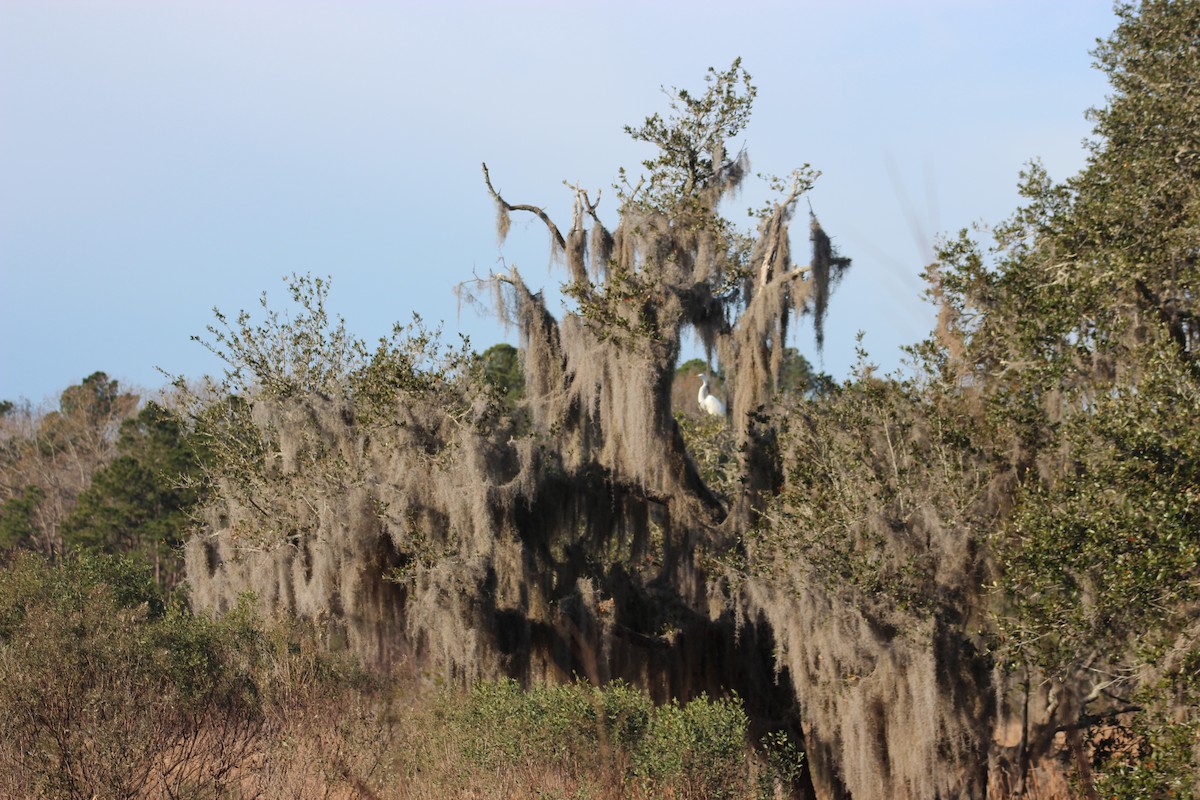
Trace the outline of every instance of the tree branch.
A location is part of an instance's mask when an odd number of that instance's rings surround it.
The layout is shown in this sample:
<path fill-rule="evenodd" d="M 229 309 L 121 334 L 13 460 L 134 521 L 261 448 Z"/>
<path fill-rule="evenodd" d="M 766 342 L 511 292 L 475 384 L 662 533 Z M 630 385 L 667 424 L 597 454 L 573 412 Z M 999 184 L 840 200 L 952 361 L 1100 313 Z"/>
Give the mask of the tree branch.
<path fill-rule="evenodd" d="M 1125 714 L 1137 712 L 1143 710 L 1141 706 L 1133 705 L 1126 706 L 1095 714 L 1083 715 L 1076 722 L 1060 725 L 1055 728 L 1055 732 L 1069 732 L 1088 728 L 1102 722 L 1108 721 Z"/>
<path fill-rule="evenodd" d="M 482 169 L 486 185 L 493 198 L 508 211 L 523 211 L 535 214 L 544 222 L 556 244 L 560 250 L 565 250 L 566 246 L 565 240 L 557 227 L 542 208 L 526 204 L 510 204 L 496 191 L 492 184 L 486 163 L 482 163 Z"/>

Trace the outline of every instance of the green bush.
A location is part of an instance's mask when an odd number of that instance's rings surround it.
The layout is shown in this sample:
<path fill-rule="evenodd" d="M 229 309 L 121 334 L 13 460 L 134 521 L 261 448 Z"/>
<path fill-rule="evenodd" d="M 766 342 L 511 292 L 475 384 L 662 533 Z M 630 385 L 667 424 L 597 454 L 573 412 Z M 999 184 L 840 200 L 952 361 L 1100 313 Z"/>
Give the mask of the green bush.
<path fill-rule="evenodd" d="M 525 691 L 513 680 L 477 683 L 462 704 L 447 696 L 451 727 L 463 734 L 464 753 L 471 762 L 487 768 L 498 768 L 530 758 L 532 754 L 556 768 L 597 768 L 596 757 L 602 742 L 619 747 L 642 731 L 652 710 L 648 698 L 620 683 L 602 691 L 580 683 L 537 687 Z"/>
<path fill-rule="evenodd" d="M 448 694 L 443 698 L 443 716 L 465 762 L 475 769 L 506 771 L 531 766 L 559 770 L 573 776 L 603 776 L 619 785 L 633 785 L 647 796 L 708 797 L 743 797 L 752 795 L 754 784 L 747 740 L 747 717 L 738 698 L 711 700 L 703 695 L 686 704 L 673 703 L 656 708 L 646 694 L 618 681 L 600 689 L 581 683 L 523 689 L 513 680 L 477 683 L 464 700 Z"/>
<path fill-rule="evenodd" d="M 739 698 L 711 700 L 703 694 L 686 704 L 673 703 L 657 708 L 644 735 L 635 745 L 634 772 L 653 793 L 654 786 L 674 786 L 682 796 L 711 798 L 745 796 L 749 778 L 746 757 L 747 718 Z"/>

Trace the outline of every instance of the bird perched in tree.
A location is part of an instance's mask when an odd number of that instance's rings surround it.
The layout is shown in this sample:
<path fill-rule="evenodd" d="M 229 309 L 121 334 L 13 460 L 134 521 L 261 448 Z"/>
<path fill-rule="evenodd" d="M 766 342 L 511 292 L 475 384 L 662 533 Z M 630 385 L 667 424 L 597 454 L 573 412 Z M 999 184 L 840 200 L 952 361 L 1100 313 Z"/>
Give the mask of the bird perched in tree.
<path fill-rule="evenodd" d="M 706 411 L 709 415 L 724 417 L 726 413 L 725 404 L 717 397 L 709 392 L 707 375 L 700 375 L 702 383 L 698 393 L 698 402 L 702 409 Z"/>

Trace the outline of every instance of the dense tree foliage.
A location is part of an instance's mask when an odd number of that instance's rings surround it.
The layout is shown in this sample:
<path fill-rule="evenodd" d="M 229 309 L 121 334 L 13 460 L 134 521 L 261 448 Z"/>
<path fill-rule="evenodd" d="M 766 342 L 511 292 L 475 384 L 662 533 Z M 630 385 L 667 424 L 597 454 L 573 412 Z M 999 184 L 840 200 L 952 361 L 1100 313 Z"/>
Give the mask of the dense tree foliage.
<path fill-rule="evenodd" d="M 483 352 L 480 357 L 485 380 L 503 396 L 506 407 L 512 411 L 525 396 L 524 374 L 520 362 L 519 350 L 509 343 L 501 343 L 492 346 Z"/>
<path fill-rule="evenodd" d="M 30 547 L 38 540 L 38 531 L 37 510 L 45 498 L 45 491 L 37 485 L 25 485 L 19 494 L 6 499 L 0 509 L 0 548 L 6 551 L 19 547 Z"/>
<path fill-rule="evenodd" d="M 997 585 L 993 599 L 996 656 L 1028 681 L 1048 686 L 1059 726 L 1071 726 L 1137 706 L 1156 734 L 1130 752 L 1100 749 L 1100 777 L 1115 786 L 1137 773 L 1144 789 L 1191 796 L 1197 785 L 1176 778 L 1200 769 L 1195 752 L 1178 744 L 1195 734 L 1200 554 L 1200 381 L 1197 282 L 1200 277 L 1200 127 L 1200 4 L 1153 0 L 1119 7 L 1120 26 L 1095 53 L 1113 88 L 1107 105 L 1092 112 L 1097 128 L 1086 169 L 1057 184 L 1036 163 L 1022 176 L 1026 203 L 983 247 L 964 234 L 946 244 L 931 272 L 932 292 L 943 308 L 938 339 L 922 353 L 934 377 L 926 392 L 960 420 L 986 466 L 998 525 L 976 536 L 994 552 Z M 1177 725 L 1192 733 L 1173 739 L 1154 726 Z"/>
<path fill-rule="evenodd" d="M 996 722 L 991 782 L 1003 792 L 1021 792 L 1061 751 L 1078 792 L 1193 797 L 1199 772 L 1196 745 L 1200 587 L 1200 370 L 1196 360 L 1200 211 L 1196 127 L 1200 87 L 1200 4 L 1156 1 L 1118 7 L 1121 25 L 1095 52 L 1114 89 L 1107 105 L 1093 112 L 1097 130 L 1086 169 L 1058 184 L 1035 162 L 1021 178 L 1025 205 L 979 241 L 966 231 L 944 243 L 928 273 L 931 297 L 940 305 L 939 328 L 928 342 L 912 349 L 918 372 L 912 379 L 880 380 L 867 369 L 840 391 L 800 407 L 782 436 L 788 478 L 774 513 L 782 525 L 763 526 L 752 538 L 752 567 L 796 592 L 814 578 L 874 626 L 910 635 L 931 621 L 934 632 L 965 628 L 955 667 L 991 670 L 992 678 L 975 686 L 997 691 Z M 1056 734 L 1066 735 L 1065 753 L 1054 744 Z"/>
<path fill-rule="evenodd" d="M 123 422 L 116 446 L 118 457 L 95 473 L 89 486 L 80 496 L 77 504 L 62 526 L 63 538 L 68 545 L 136 556 L 153 565 L 156 580 L 171 587 L 182 579 L 182 545 L 192 522 L 195 505 L 201 498 L 198 480 L 200 469 L 199 456 L 181 418 L 156 403 L 150 402 L 137 415 Z"/>

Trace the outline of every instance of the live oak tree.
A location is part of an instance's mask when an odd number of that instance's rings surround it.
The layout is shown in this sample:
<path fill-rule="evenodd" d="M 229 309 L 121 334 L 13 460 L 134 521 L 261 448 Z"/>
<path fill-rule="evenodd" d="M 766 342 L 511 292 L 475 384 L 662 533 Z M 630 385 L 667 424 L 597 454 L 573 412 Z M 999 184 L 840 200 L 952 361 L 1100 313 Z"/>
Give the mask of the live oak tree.
<path fill-rule="evenodd" d="M 1082 783 L 1097 779 L 1111 792 L 1164 792 L 1193 797 L 1200 768 L 1194 749 L 1200 640 L 1196 575 L 1200 567 L 1200 379 L 1197 296 L 1200 249 L 1200 3 L 1154 0 L 1117 6 L 1120 26 L 1094 53 L 1113 86 L 1107 105 L 1091 112 L 1097 126 L 1085 169 L 1057 184 L 1035 163 L 1024 176 L 1026 203 L 985 248 L 964 235 L 946 244 L 932 273 L 934 294 L 944 304 L 938 345 L 930 358 L 975 422 L 971 435 L 992 462 L 993 484 L 1011 507 L 988 540 L 997 560 L 997 653 L 1033 692 L 1049 693 L 1050 732 L 1129 720 L 1120 711 L 1140 708 L 1133 731 L 1099 743 L 1095 776 L 1081 763 Z"/>
<path fill-rule="evenodd" d="M 484 168 L 484 183 L 498 204 L 502 234 L 512 213 L 540 217 L 565 270 L 563 290 L 573 305 L 557 320 L 515 269 L 465 286 L 465 293 L 493 297 L 501 314 L 519 329 L 524 397 L 514 398 L 503 351 L 493 350 L 482 360 L 407 331 L 371 349 L 351 338 L 325 311 L 325 284 L 298 277 L 291 284 L 300 312 L 289 319 L 269 310 L 265 322 L 219 316 L 207 344 L 230 365 L 224 380 L 192 395 L 192 419 L 206 452 L 215 454 L 211 477 L 217 501 L 205 510 L 206 529 L 187 544 L 187 574 L 196 604 L 215 609 L 230 607 L 249 588 L 267 605 L 330 620 L 360 654 L 382 661 L 410 658 L 460 678 L 508 673 L 524 680 L 559 679 L 577 673 L 599 682 L 625 674 L 661 697 L 690 697 L 730 669 L 735 641 L 756 643 L 741 669 L 769 693 L 777 692 L 766 641 L 738 622 L 731 597 L 707 612 L 705 558 L 735 547 L 780 476 L 768 420 L 781 379 L 790 324 L 807 315 L 820 327 L 830 290 L 850 261 L 836 254 L 814 217 L 806 221 L 813 257 L 793 259 L 788 223 L 816 174 L 805 166 L 775 185 L 779 196 L 759 214 L 757 232 L 743 231 L 718 210 L 746 175 L 748 160 L 730 145 L 747 122 L 755 90 L 737 61 L 728 71 L 710 71 L 704 92 L 672 91 L 672 109 L 629 132 L 658 149 L 640 180 L 622 178 L 611 228 L 598 192 L 569 186 L 575 213 L 563 228 L 538 206 L 509 201 Z M 730 414 L 726 487 L 708 485 L 671 412 L 670 396 L 682 339 L 694 333 L 726 376 Z M 674 669 L 683 648 L 690 668 Z"/>
<path fill-rule="evenodd" d="M 805 266 L 791 260 L 789 226 L 797 202 L 817 175 L 805 165 L 785 180 L 773 180 L 780 198 L 760 211 L 757 234 L 744 233 L 718 211 L 721 201 L 739 188 L 748 168 L 748 156 L 726 150 L 747 123 L 756 91 L 738 61 L 726 72 L 710 71 L 704 94 L 674 89 L 669 115 L 653 114 L 642 126 L 625 129 L 635 139 L 657 146 L 657 156 L 644 162 L 645 173 L 635 185 L 623 172 L 617 190 L 619 223 L 610 231 L 600 215 L 600 196 L 574 185 L 574 214 L 564 233 L 539 206 L 511 203 L 493 185 L 486 164 L 483 177 L 497 204 L 502 237 L 511 213 L 531 213 L 547 224 L 553 250 L 562 253 L 568 275 L 563 291 L 577 303 L 576 309 L 557 322 L 515 269 L 482 282 L 493 287 L 504 318 L 519 327 L 535 424 L 577 439 L 583 450 L 560 439 L 560 449 L 585 453 L 601 467 L 645 487 L 653 497 L 695 500 L 710 523 L 725 519 L 728 512 L 692 473 L 671 413 L 670 392 L 683 335 L 692 331 L 719 360 L 729 379 L 731 419 L 749 492 L 735 503 L 736 519 L 747 523 L 757 495 L 776 480 L 768 443 L 752 427 L 753 414 L 769 405 L 781 377 L 791 320 L 811 314 L 820 340 L 827 295 L 850 260 L 837 255 L 814 217 L 811 222 L 812 259 Z"/>
<path fill-rule="evenodd" d="M 752 232 L 739 229 L 720 209 L 749 171 L 745 152 L 733 144 L 747 123 L 755 91 L 740 64 L 710 73 L 705 91 L 671 90 L 672 108 L 627 131 L 656 149 L 640 177 L 620 174 L 613 209 L 591 188 L 567 186 L 574 210 L 568 221 L 502 191 L 502 167 L 482 170 L 503 237 L 513 214 L 530 214 L 546 226 L 569 306 L 556 317 L 516 268 L 463 285 L 464 295 L 490 302 L 520 333 L 518 351 L 446 349 L 420 327 L 367 348 L 327 315 L 323 283 L 293 278 L 298 317 L 219 319 L 210 344 L 230 364 L 226 379 L 193 399 L 195 433 L 214 457 L 204 531 L 187 543 L 187 572 L 197 606 L 228 609 L 249 589 L 266 605 L 331 622 L 337 639 L 379 662 L 403 659 L 459 680 L 504 674 L 526 681 L 628 678 L 665 700 L 717 686 L 738 689 L 760 721 L 802 735 L 806 759 L 800 782 L 818 796 L 921 797 L 1018 793 L 1038 781 L 1074 772 L 1082 791 L 1193 791 L 1197 644 L 1197 381 L 1195 361 L 1197 4 L 1153 1 L 1119 9 L 1123 24 L 1097 52 L 1115 87 L 1083 173 L 1058 185 L 1035 164 L 1024 179 L 1027 202 L 985 245 L 965 235 L 945 241 L 927 275 L 941 315 L 935 336 L 911 350 L 916 368 L 908 378 L 878 377 L 865 361 L 843 386 L 805 377 L 787 341 L 796 319 L 811 318 L 819 342 L 831 289 L 849 264 L 810 215 L 808 258 L 793 258 L 789 223 L 816 173 L 804 167 L 780 182 Z M 703 369 L 721 373 L 730 416 L 704 432 L 676 413 L 679 359 L 688 335 L 704 347 Z M 515 397 L 514 354 L 525 394 Z"/>

